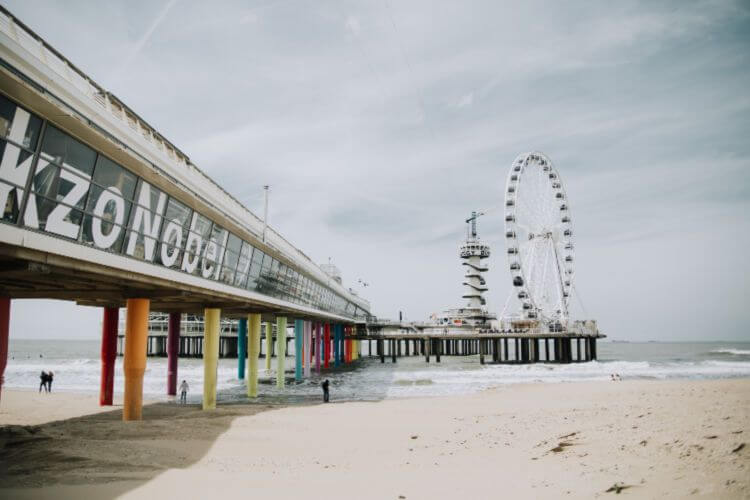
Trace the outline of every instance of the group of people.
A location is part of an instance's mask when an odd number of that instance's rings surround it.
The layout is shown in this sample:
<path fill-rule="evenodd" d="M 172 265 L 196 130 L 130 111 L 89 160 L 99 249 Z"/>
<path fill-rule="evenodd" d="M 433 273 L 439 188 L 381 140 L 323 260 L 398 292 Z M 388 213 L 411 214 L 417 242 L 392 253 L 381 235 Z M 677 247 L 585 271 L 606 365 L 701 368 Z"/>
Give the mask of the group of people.
<path fill-rule="evenodd" d="M 51 392 L 51 387 L 53 379 L 53 371 L 48 372 L 42 371 L 40 377 L 40 384 L 39 391 L 41 394 L 43 387 L 46 393 Z"/>

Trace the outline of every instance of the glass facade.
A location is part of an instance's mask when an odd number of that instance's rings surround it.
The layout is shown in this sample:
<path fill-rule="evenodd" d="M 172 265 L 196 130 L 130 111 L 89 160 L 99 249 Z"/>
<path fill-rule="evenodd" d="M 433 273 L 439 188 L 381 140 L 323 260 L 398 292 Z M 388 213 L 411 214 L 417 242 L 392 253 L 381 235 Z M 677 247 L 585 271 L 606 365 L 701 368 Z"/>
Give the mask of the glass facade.
<path fill-rule="evenodd" d="M 171 196 L 163 192 L 103 155 L 0 95 L 0 201 L 3 207 L 2 222 L 21 226 L 71 240 L 100 250 L 127 256 L 294 303 L 350 317 L 365 317 L 367 312 L 312 278 L 279 261 Z"/>

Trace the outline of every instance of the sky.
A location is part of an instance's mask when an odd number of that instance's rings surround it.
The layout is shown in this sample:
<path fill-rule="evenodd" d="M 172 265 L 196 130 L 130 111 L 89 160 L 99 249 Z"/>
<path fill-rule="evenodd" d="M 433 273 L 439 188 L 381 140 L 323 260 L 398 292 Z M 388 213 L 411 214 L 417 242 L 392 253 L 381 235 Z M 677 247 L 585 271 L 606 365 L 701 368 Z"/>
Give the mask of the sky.
<path fill-rule="evenodd" d="M 8 9 L 107 90 L 115 94 L 191 158 L 193 162 L 257 214 L 262 214 L 263 184 L 270 184 L 270 224 L 320 264 L 331 259 L 342 271 L 344 281 L 370 300 L 377 316 L 424 320 L 432 313 L 463 304 L 458 248 L 465 233 L 464 219 L 474 210 L 489 210 L 479 221 L 480 238 L 491 245 L 488 306 L 499 314 L 512 287 L 506 261 L 501 204 L 510 163 L 522 152 L 537 150 L 549 155 L 560 173 L 570 201 L 576 250 L 574 315 L 596 319 L 609 338 L 635 340 L 750 340 L 750 259 L 750 4 L 742 1 L 500 2 L 254 0 L 233 2 L 163 1 L 85 1 L 3 0 Z M 17 338 L 98 338 L 101 311 L 65 303 L 14 301 L 10 336 Z"/>

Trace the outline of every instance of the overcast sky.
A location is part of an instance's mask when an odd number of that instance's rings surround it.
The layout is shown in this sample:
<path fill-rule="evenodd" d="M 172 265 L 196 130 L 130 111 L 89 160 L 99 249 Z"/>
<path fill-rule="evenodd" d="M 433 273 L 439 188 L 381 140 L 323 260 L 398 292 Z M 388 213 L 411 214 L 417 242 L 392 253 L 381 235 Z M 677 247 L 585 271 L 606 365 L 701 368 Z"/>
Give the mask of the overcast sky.
<path fill-rule="evenodd" d="M 312 1 L 133 1 L 67 2 L 14 0 L 3 2 L 9 10 L 104 87 L 114 93 L 188 155 L 192 161 L 258 214 L 262 213 L 262 184 L 271 184 L 270 221 L 275 228 L 319 263 L 331 258 L 351 286 L 360 278 L 371 285 L 362 290 L 377 315 L 421 320 L 445 308 L 462 305 L 462 268 L 456 252 L 465 231 L 463 220 L 472 212 L 501 204 L 507 171 L 516 154 L 532 150 L 544 151 L 558 167 L 571 203 L 576 245 L 576 313 L 598 319 L 601 329 L 612 338 L 638 340 L 685 340 L 750 339 L 750 252 L 750 3 L 728 1 L 560 2 Z M 13 304 L 11 337 L 98 337 L 101 311 L 64 304 L 17 301 Z M 502 210 L 480 219 L 480 237 L 491 244 L 488 305 L 499 313 L 511 288 L 504 252 Z"/>

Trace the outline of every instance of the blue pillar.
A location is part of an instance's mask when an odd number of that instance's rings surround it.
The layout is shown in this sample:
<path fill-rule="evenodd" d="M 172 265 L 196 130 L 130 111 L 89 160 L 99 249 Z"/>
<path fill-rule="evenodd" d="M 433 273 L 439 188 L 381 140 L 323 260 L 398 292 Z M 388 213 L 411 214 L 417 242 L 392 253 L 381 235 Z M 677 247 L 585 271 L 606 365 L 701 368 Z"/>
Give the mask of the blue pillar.
<path fill-rule="evenodd" d="M 333 343 L 334 353 L 333 355 L 334 359 L 334 367 L 339 367 L 339 355 L 340 351 L 339 338 L 339 324 L 333 324 L 333 335 L 334 339 Z"/>
<path fill-rule="evenodd" d="M 343 324 L 337 324 L 337 351 L 336 364 L 337 366 L 341 364 L 343 360 L 344 353 L 343 344 L 344 339 L 343 330 Z"/>
<path fill-rule="evenodd" d="M 297 319 L 295 323 L 294 333 L 295 337 L 295 380 L 298 382 L 302 381 L 303 376 L 302 363 L 304 355 L 303 350 L 303 320 Z"/>
<path fill-rule="evenodd" d="M 245 370 L 247 351 L 247 319 L 245 318 L 239 321 L 238 330 L 238 346 L 237 350 L 238 354 L 238 379 L 243 380 L 245 377 Z"/>

